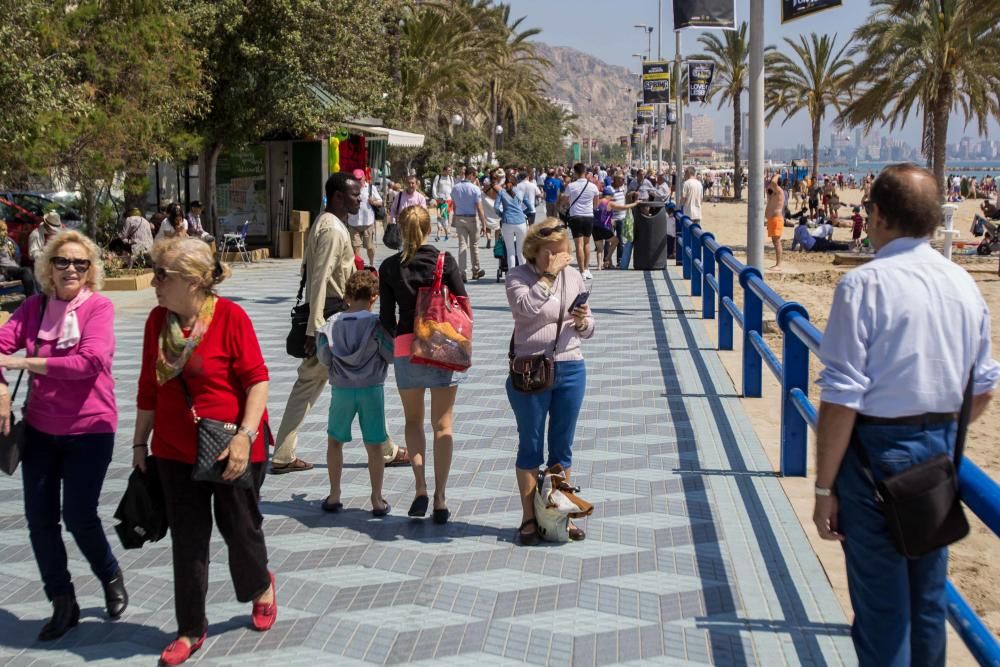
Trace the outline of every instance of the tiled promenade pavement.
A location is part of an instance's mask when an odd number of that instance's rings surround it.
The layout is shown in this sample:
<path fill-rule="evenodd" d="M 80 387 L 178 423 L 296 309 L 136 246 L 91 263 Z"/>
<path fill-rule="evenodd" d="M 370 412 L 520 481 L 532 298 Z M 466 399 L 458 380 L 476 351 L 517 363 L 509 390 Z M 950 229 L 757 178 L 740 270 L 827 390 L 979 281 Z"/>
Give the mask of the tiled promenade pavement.
<path fill-rule="evenodd" d="M 469 286 L 476 314 L 475 367 L 457 395 L 454 462 L 448 496 L 454 519 L 445 527 L 405 518 L 414 487 L 409 469 L 387 470 L 387 492 L 394 514 L 383 521 L 370 517 L 368 477 L 360 444 L 347 446 L 343 493 L 346 512 L 324 515 L 317 506 L 327 491 L 325 464 L 311 472 L 267 477 L 262 493 L 268 549 L 278 585 L 279 619 L 272 631 L 259 635 L 248 628 L 249 605 L 237 603 L 229 580 L 224 543 L 215 535 L 208 606 L 209 638 L 192 663 L 210 665 L 353 666 L 403 663 L 440 666 L 537 665 L 838 665 L 855 663 L 845 618 L 715 353 L 700 339 L 702 327 L 688 301 L 686 285 L 671 272 L 597 272 L 592 300 L 599 333 L 585 345 L 589 387 L 575 442 L 574 477 L 596 509 L 583 543 L 522 548 L 511 543 L 520 514 L 513 473 L 517 429 L 503 389 L 511 320 L 502 287 L 488 279 Z M 41 588 L 26 531 L 19 475 L 0 482 L 0 665 L 152 664 L 175 630 L 169 538 L 141 550 L 125 551 L 112 539 L 125 571 L 132 604 L 120 623 L 104 622 L 101 589 L 66 534 L 83 617 L 81 625 L 60 641 L 42 645 L 34 639 L 50 609 Z M 296 263 L 272 261 L 237 270 L 222 292 L 238 301 L 253 317 L 272 375 L 270 411 L 276 426 L 294 378 L 296 362 L 283 354 L 287 316 L 296 285 Z M 128 476 L 142 325 L 152 296 L 119 297 L 115 367 L 122 418 L 117 453 L 104 487 L 101 513 L 112 536 L 111 517 Z M 318 464 L 325 461 L 326 398 L 306 422 L 298 454 Z M 402 413 L 391 375 L 386 390 L 390 433 L 402 441 Z"/>

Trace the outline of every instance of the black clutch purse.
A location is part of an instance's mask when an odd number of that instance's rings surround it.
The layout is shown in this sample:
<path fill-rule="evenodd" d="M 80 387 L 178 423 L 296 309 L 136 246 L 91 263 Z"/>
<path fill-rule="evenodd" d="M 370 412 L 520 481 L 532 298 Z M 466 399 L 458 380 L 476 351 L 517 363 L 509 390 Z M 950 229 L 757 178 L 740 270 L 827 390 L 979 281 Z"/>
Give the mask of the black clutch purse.
<path fill-rule="evenodd" d="M 237 433 L 238 428 L 236 424 L 199 417 L 194 409 L 192 396 L 183 377 L 178 375 L 197 430 L 197 447 L 196 458 L 192 474 L 193 480 L 231 485 L 252 490 L 253 484 L 249 463 L 238 478 L 230 481 L 222 478 L 228 464 L 227 459 L 218 460 L 219 455 L 229 446 L 229 442 Z"/>

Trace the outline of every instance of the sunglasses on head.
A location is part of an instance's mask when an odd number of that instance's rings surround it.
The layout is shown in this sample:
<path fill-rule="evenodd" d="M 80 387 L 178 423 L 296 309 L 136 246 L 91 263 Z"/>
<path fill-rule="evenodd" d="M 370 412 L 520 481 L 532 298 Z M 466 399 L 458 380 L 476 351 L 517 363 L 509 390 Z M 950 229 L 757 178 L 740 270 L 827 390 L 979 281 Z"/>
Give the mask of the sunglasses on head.
<path fill-rule="evenodd" d="M 544 238 L 546 238 L 555 233 L 559 231 L 567 229 L 567 225 L 563 224 L 564 225 L 560 225 L 543 228 L 538 231 L 538 235 Z"/>
<path fill-rule="evenodd" d="M 88 259 L 71 259 L 59 256 L 51 257 L 50 263 L 58 270 L 67 270 L 71 265 L 79 272 L 86 272 L 91 267 L 91 261 Z"/>
<path fill-rule="evenodd" d="M 168 269 L 164 267 L 154 267 L 153 271 L 154 275 L 154 279 L 160 282 L 166 281 L 170 274 L 176 274 L 180 272 Z"/>

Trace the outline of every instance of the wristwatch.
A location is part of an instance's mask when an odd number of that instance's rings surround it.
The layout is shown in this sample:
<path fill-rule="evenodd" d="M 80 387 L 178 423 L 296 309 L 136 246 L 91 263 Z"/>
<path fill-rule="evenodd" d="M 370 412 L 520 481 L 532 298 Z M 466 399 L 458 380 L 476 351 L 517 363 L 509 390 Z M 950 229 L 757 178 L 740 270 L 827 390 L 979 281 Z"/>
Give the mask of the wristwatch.
<path fill-rule="evenodd" d="M 237 431 L 247 436 L 251 444 L 255 442 L 258 436 L 258 431 L 253 431 L 241 425 L 238 427 Z"/>
<path fill-rule="evenodd" d="M 833 495 L 833 491 L 831 488 L 827 488 L 821 487 L 817 485 L 814 490 L 816 496 L 821 497 L 829 497 Z"/>

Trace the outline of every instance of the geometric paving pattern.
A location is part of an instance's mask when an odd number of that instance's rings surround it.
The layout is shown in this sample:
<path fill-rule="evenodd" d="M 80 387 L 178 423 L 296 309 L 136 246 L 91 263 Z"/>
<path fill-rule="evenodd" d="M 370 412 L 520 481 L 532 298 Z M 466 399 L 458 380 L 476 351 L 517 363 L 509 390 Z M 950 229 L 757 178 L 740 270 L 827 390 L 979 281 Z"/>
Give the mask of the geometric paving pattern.
<path fill-rule="evenodd" d="M 405 518 L 414 485 L 409 469 L 387 469 L 385 494 L 395 512 L 385 520 L 371 519 L 365 455 L 359 443 L 346 446 L 342 514 L 325 515 L 317 507 L 327 491 L 325 456 L 326 398 L 302 426 L 299 455 L 317 464 L 312 472 L 267 477 L 261 494 L 270 565 L 276 573 L 280 617 L 272 631 L 260 635 L 248 629 L 249 607 L 234 600 L 221 537 L 213 538 L 208 602 L 209 639 L 191 663 L 209 665 L 352 666 L 398 664 L 487 667 L 497 665 L 855 665 L 845 617 L 769 464 L 717 355 L 701 337 L 702 325 L 675 266 L 667 272 L 595 272 L 596 336 L 584 344 L 589 385 L 574 447 L 574 480 L 596 507 L 585 543 L 522 548 L 511 543 L 520 515 L 513 469 L 517 430 L 504 390 L 510 317 L 502 286 L 490 280 L 468 285 L 476 317 L 475 365 L 459 390 L 455 418 L 455 451 L 448 496 L 453 521 L 444 527 Z M 132 605 L 119 623 L 104 622 L 101 590 L 69 536 L 67 545 L 82 612 L 81 625 L 59 641 L 43 645 L 34 639 L 50 608 L 41 589 L 26 531 L 19 476 L 0 478 L 0 665 L 150 665 L 175 632 L 169 538 L 140 550 L 124 551 L 113 534 L 111 516 L 128 477 L 142 329 L 155 297 L 148 292 L 115 295 L 117 345 L 114 367 L 121 420 L 116 452 L 103 490 L 101 514 L 126 574 Z M 238 266 L 221 293 L 240 302 L 255 324 L 272 377 L 269 410 L 276 430 L 298 363 L 283 352 L 297 279 L 297 261 L 267 261 L 248 267 Z M 388 425 L 397 442 L 402 442 L 402 412 L 390 372 L 386 387 Z M 488 275 L 494 267 L 486 251 Z"/>

